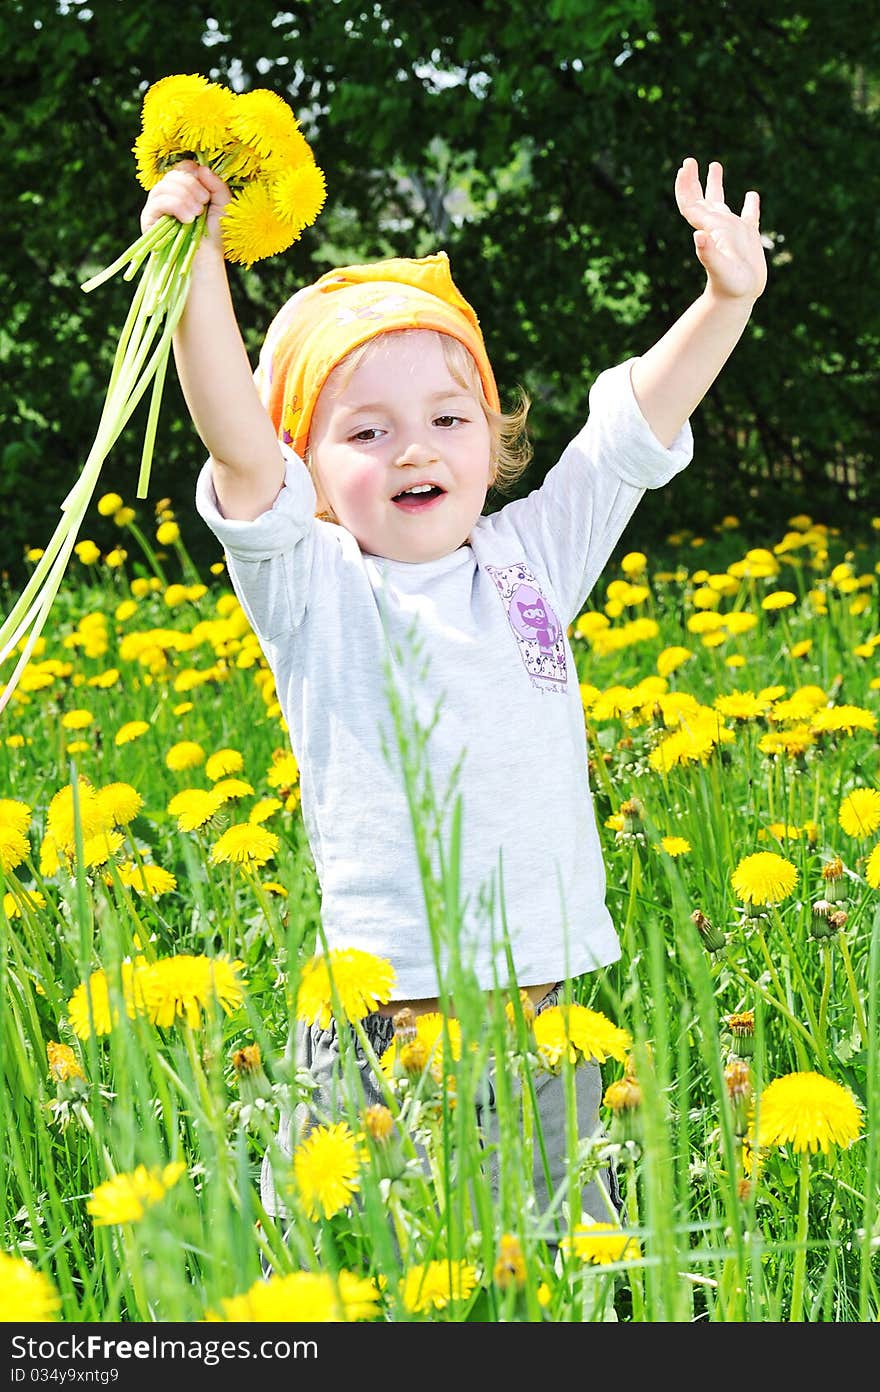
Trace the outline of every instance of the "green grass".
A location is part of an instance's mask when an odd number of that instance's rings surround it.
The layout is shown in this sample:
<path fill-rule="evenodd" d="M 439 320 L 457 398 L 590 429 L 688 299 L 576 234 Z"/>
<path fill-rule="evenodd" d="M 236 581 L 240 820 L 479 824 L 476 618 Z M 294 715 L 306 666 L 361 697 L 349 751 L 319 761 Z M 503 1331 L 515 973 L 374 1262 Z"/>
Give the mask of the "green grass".
<path fill-rule="evenodd" d="M 222 577 L 170 607 L 146 578 L 158 569 L 177 585 L 197 580 L 186 552 L 156 553 L 136 527 L 125 567 L 76 567 L 64 583 L 30 671 L 0 724 L 0 796 L 28 805 L 27 854 L 7 856 L 2 934 L 2 1249 L 47 1276 L 60 1299 L 58 1318 L 71 1321 L 198 1321 L 260 1281 L 262 1255 L 281 1275 L 352 1272 L 377 1282 L 380 1320 L 873 1321 L 878 1317 L 878 896 L 868 862 L 879 833 L 852 838 L 839 825 L 839 804 L 855 788 L 876 789 L 874 729 L 814 732 L 799 753 L 768 755 L 760 741 L 803 721 L 775 719 L 776 701 L 815 685 L 826 709 L 853 706 L 876 716 L 877 546 L 816 531 L 777 557 L 779 573 L 749 578 L 735 573 L 748 547 L 778 542 L 725 531 L 699 545 L 682 535 L 649 560 L 648 596 L 609 615 L 613 634 L 640 615 L 657 626 L 610 650 L 574 629 L 572 643 L 583 691 L 594 796 L 608 872 L 608 903 L 624 944 L 620 962 L 572 983 L 572 997 L 631 1033 L 631 1058 L 605 1062 L 605 1085 L 633 1070 L 643 1099 L 631 1117 L 602 1109 L 607 1134 L 581 1140 L 569 1115 L 568 1178 L 553 1207 L 570 1239 L 579 1225 L 578 1185 L 613 1155 L 622 1183 L 628 1259 L 596 1264 L 554 1244 L 552 1226 L 533 1204 L 530 1145 L 541 1145 L 531 1101 L 543 1064 L 521 1010 L 506 1018 L 513 985 L 504 981 L 489 1006 L 457 955 L 460 806 L 440 810 L 406 693 L 389 691 L 436 951 L 452 949 L 442 994 L 455 1000 L 463 1039 L 461 1059 L 387 1093 L 397 1123 L 390 1143 L 366 1138 L 356 1192 L 333 1216 L 312 1218 L 297 1198 L 288 1239 L 260 1208 L 258 1170 L 268 1148 L 280 1179 L 292 1179 L 274 1144 L 278 1109 L 308 1092 L 285 1061 L 302 965 L 320 943 L 319 895 L 292 780 L 278 787 L 273 772 L 289 747 L 266 666 Z M 802 1155 L 789 1143 L 768 1147 L 750 1176 L 724 1072 L 737 1049 L 727 1018 L 750 1009 L 755 1015 L 752 1097 L 791 1072 L 817 1072 L 847 1090 L 861 1107 L 860 1135 L 851 1145 Z M 79 775 L 97 789 L 122 780 L 143 799 L 111 864 L 151 862 L 176 876 L 176 888 L 154 897 L 137 893 L 109 866 L 88 865 L 88 827 L 78 809 L 74 853 L 54 865 L 44 845 L 51 799 Z M 690 695 L 707 708 L 721 695 L 783 686 L 754 719 L 725 718 L 731 738 L 664 769 L 657 763 L 669 733 L 649 684 L 627 712 L 604 714 L 593 696 L 656 677 L 658 655 L 680 644 L 693 655 L 665 678 L 668 692 Z M 229 1012 L 209 1000 L 194 1023 L 153 1024 L 143 1010 L 128 1011 L 120 964 L 186 955 L 232 958 L 245 990 Z M 226 804 L 203 830 L 182 832 L 167 805 L 182 788 L 211 786 L 204 764 L 174 772 L 165 757 L 180 740 L 240 752 L 252 794 Z M 135 1221 L 98 1226 L 89 1211 L 90 1195 L 110 1178 L 181 1161 L 184 1174 Z M 222 832 L 268 795 L 283 804 L 266 822 L 278 845 L 265 866 L 249 871 L 211 857 Z M 739 862 L 767 850 L 794 865 L 797 883 L 779 902 L 749 914 L 731 884 Z M 735 578 L 718 612 L 754 614 L 755 626 L 712 647 L 687 626 L 706 581 L 696 570 Z M 491 1190 L 473 1106 L 492 1060 L 499 1074 L 500 1189 Z M 75 1035 L 69 1010 L 74 991 L 100 969 L 118 1018 L 107 1034 Z M 471 1273 L 448 1303 L 420 1309 L 413 1273 L 430 1261 Z M 837 891 L 847 921 L 820 940 L 812 903 Z M 60 1082 L 49 1073 L 48 1043 L 72 1047 L 83 1079 Z M 524 1265 L 508 1283 L 494 1273 L 504 1236 L 515 1238 Z M 232 1056 L 256 1043 L 265 1072 L 242 1078 Z M 691 915 L 698 908 L 725 938 L 709 953 Z M 620 571 L 610 566 L 590 604 L 601 613 Z M 344 1113 L 353 1133 L 364 1127 L 356 1089 L 349 1088 Z M 762 597 L 785 588 L 797 601 L 779 612 L 762 609 Z M 115 732 L 132 720 L 147 722 L 142 736 L 117 746 Z M 660 845 L 663 836 L 685 837 L 691 850 L 673 857 Z M 635 797 L 642 810 L 622 828 L 620 806 Z M 837 856 L 845 876 L 829 885 L 821 872 Z M 65 713 L 90 712 L 81 731 L 64 727 Z M 290 1295 L 285 1319 L 305 1309 Z"/>

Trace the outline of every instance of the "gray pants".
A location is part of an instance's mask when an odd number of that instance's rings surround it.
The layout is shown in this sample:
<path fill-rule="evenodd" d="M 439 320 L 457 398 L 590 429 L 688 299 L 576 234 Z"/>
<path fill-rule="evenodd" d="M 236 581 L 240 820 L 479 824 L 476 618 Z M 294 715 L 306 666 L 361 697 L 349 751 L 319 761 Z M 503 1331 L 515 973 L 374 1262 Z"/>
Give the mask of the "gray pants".
<path fill-rule="evenodd" d="M 284 1155 L 290 1158 L 296 1145 L 303 1141 L 321 1118 L 343 1116 L 341 1052 L 335 1019 L 326 1027 L 299 1025 L 295 1042 L 295 1066 L 308 1070 L 316 1084 L 311 1104 L 301 1103 L 281 1119 L 277 1142 Z M 534 1078 L 538 1114 L 549 1170 L 549 1188 L 540 1146 L 534 1145 L 533 1179 L 536 1198 L 541 1214 L 546 1210 L 553 1192 L 564 1182 L 566 1173 L 566 1109 L 563 1076 L 541 1071 Z M 578 1132 L 582 1138 L 599 1134 L 599 1113 L 603 1083 L 598 1063 L 580 1064 L 574 1071 Z M 488 1154 L 489 1177 L 493 1196 L 499 1194 L 499 1130 L 491 1068 L 476 1113 Z M 598 1222 L 609 1221 L 608 1197 L 618 1213 L 622 1205 L 614 1169 L 612 1165 L 583 1188 L 581 1198 L 583 1210 Z M 283 1218 L 291 1215 L 276 1190 L 271 1159 L 268 1151 L 263 1160 L 261 1176 L 261 1201 L 268 1215 Z M 370 1064 L 352 1030 L 353 1051 L 364 1096 L 364 1108 L 384 1102 Z M 364 1020 L 365 1033 L 378 1059 L 390 1045 L 394 1032 L 392 1018 L 373 1013 Z M 555 987 L 538 1003 L 536 1014 L 558 1003 L 561 987 Z M 518 1077 L 507 1080 L 514 1101 L 522 1088 Z"/>

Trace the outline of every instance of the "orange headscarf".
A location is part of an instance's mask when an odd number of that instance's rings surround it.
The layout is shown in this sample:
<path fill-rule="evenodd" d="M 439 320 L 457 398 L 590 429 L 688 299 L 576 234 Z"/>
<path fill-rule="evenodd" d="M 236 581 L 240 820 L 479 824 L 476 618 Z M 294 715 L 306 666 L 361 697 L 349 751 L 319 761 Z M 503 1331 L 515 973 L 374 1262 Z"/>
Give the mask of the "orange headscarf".
<path fill-rule="evenodd" d="M 469 350 L 477 366 L 489 406 L 500 410 L 498 391 L 476 314 L 453 283 L 445 251 L 419 259 L 400 258 L 334 269 L 292 296 L 272 321 L 261 350 L 255 381 L 279 437 L 303 457 L 318 395 L 332 369 L 353 349 L 384 332 L 413 328 L 435 330 L 457 339 Z"/>

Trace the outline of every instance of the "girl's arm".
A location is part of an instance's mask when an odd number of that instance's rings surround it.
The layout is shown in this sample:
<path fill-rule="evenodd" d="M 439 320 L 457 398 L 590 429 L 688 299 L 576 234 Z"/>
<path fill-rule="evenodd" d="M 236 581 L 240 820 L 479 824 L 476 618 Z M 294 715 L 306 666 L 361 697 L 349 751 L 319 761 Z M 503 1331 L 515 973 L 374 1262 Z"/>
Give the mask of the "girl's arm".
<path fill-rule="evenodd" d="M 226 518 L 250 521 L 271 508 L 283 485 L 286 469 L 274 428 L 257 392 L 252 371 L 235 316 L 222 248 L 219 220 L 230 197 L 228 188 L 211 170 L 185 160 L 164 175 L 149 193 L 141 218 L 141 229 L 145 231 L 164 213 L 188 223 L 208 208 L 207 227 L 194 259 L 192 278 L 185 309 L 174 338 L 175 362 L 187 406 L 199 436 L 212 457 L 213 482 L 220 507 Z"/>
<path fill-rule="evenodd" d="M 755 301 L 765 289 L 767 274 L 766 261 L 759 233 L 759 196 L 754 190 L 747 193 L 739 217 L 724 202 L 722 166 L 714 161 L 709 167 L 704 197 L 696 160 L 688 157 L 678 172 L 675 189 L 679 210 L 695 229 L 694 239 L 697 256 L 708 273 L 705 292 L 647 352 L 633 364 L 631 375 L 633 390 L 643 415 L 660 443 L 668 447 L 714 381 L 743 332 Z"/>

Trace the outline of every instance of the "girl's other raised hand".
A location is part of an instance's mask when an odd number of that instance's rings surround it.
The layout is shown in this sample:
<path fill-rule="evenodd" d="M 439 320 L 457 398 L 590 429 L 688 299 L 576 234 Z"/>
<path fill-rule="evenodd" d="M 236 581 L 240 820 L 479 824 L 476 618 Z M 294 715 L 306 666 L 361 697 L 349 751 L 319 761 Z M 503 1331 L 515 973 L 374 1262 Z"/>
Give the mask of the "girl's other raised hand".
<path fill-rule="evenodd" d="M 182 223 L 192 223 L 207 207 L 206 239 L 217 248 L 221 248 L 220 220 L 224 209 L 232 196 L 228 187 L 211 169 L 190 160 L 184 160 L 168 170 L 149 192 L 141 214 L 140 223 L 142 232 L 147 232 L 163 214 L 172 216 Z"/>
<path fill-rule="evenodd" d="M 709 289 L 722 298 L 755 301 L 764 290 L 767 278 L 767 263 L 759 231 L 760 203 L 758 192 L 747 191 L 739 216 L 727 205 L 724 198 L 722 165 L 716 161 L 709 164 L 704 194 L 696 158 L 687 157 L 678 171 L 675 182 L 675 195 L 679 210 L 694 229 L 694 242 L 697 256 L 707 273 Z"/>

